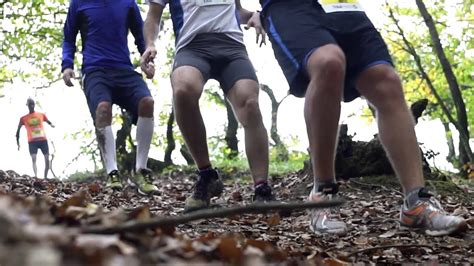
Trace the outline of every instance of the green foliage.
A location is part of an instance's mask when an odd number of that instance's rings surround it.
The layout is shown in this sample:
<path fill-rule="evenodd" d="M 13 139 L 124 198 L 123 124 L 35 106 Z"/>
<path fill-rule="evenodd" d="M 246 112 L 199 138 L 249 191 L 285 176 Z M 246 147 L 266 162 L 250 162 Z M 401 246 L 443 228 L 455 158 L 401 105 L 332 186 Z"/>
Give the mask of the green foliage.
<path fill-rule="evenodd" d="M 406 45 L 399 30 L 393 21 L 389 20 L 382 30 L 390 49 L 396 65 L 404 84 L 406 96 L 409 102 L 413 102 L 421 98 L 427 98 L 430 102 L 425 113 L 431 119 L 439 119 L 444 122 L 449 122 L 447 117 L 440 107 L 440 104 L 423 78 L 415 60 L 408 50 L 414 49 L 419 56 L 423 67 L 433 84 L 434 88 L 452 115 L 456 118 L 456 108 L 449 87 L 439 60 L 434 50 L 428 29 L 422 18 L 414 1 L 403 4 L 399 1 L 388 1 L 387 7 L 392 9 L 396 18 L 400 24 L 405 37 L 412 47 Z M 441 44 L 453 70 L 460 88 L 465 105 L 468 119 L 468 132 L 474 128 L 474 108 L 469 108 L 474 105 L 474 79 L 473 75 L 474 67 L 474 29 L 471 22 L 474 17 L 474 9 L 465 1 L 457 0 L 453 1 L 425 0 L 424 2 L 434 21 L 441 40 Z"/>
<path fill-rule="evenodd" d="M 73 182 L 84 182 L 101 179 L 101 178 L 105 177 L 106 173 L 105 174 L 105 169 L 102 169 L 94 172 L 88 171 L 84 171 L 76 172 L 72 174 L 66 178 L 66 181 Z"/>
<path fill-rule="evenodd" d="M 62 39 L 62 28 L 67 12 L 67 0 L 48 1 L 42 0 L 29 1 L 17 0 L 11 0 L 0 4 L 2 22 L 2 34 L 0 34 L 0 87 L 2 82 L 9 82 L 12 76 L 10 73 L 14 72 L 15 76 L 24 80 L 35 79 L 35 86 L 41 87 L 46 83 L 50 83 L 59 77 L 61 53 L 60 50 Z M 31 67 L 23 67 L 26 63 Z"/>

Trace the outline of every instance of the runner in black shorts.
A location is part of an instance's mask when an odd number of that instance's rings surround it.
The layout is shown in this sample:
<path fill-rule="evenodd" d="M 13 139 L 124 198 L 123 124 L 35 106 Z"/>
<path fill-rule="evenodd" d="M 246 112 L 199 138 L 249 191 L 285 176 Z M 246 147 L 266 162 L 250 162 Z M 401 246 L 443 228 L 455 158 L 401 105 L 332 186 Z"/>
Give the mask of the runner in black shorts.
<path fill-rule="evenodd" d="M 141 74 L 137 73 L 130 59 L 130 51 L 128 45 L 128 38 L 129 32 L 133 34 L 138 52 L 143 53 L 145 49 L 143 34 L 143 22 L 138 5 L 135 0 L 111 1 L 87 1 L 71 0 L 64 28 L 62 67 L 63 78 L 66 86 L 73 86 L 72 80 L 75 75 L 73 71 L 76 48 L 76 36 L 81 32 L 83 62 L 82 66 L 83 82 L 83 87 L 91 115 L 94 121 L 98 142 L 107 176 L 106 187 L 116 190 L 122 190 L 124 181 L 117 166 L 116 146 L 112 127 L 112 107 L 114 103 L 129 112 L 136 127 L 136 155 L 134 169 L 134 174 L 127 179 L 127 183 L 136 187 L 140 194 L 153 194 L 159 190 L 154 183 L 153 173 L 147 166 L 149 152 L 154 130 L 154 101 L 148 88 Z"/>
<path fill-rule="evenodd" d="M 152 62 L 157 52 L 154 45 L 159 29 L 162 12 L 165 6 L 169 4 L 176 37 L 176 51 L 171 79 L 173 91 L 173 104 L 177 122 L 186 143 L 198 168 L 199 178 L 194 187 L 192 195 L 186 200 L 185 210 L 189 211 L 208 207 L 212 197 L 221 196 L 223 185 L 216 170 L 212 167 L 209 156 L 205 126 L 200 112 L 199 101 L 204 85 L 208 79 L 215 79 L 219 81 L 227 99 L 233 108 L 237 118 L 244 128 L 246 152 L 255 186 L 255 193 L 254 200 L 261 201 L 273 200 L 271 189 L 267 182 L 268 176 L 268 141 L 267 132 L 264 126 L 258 103 L 258 97 L 259 87 L 255 71 L 248 57 L 243 41 L 243 35 L 239 25 L 241 21 L 246 22 L 252 17 L 258 17 L 258 13 L 252 13 L 241 8 L 240 1 L 228 0 L 199 0 L 186 2 L 181 5 L 179 1 L 161 0 L 150 0 L 150 6 L 145 24 L 145 37 L 147 48 L 141 59 L 142 69 L 149 76 L 155 74 Z"/>
<path fill-rule="evenodd" d="M 305 97 L 304 113 L 307 127 L 314 179 L 314 185 L 308 200 L 316 201 L 333 197 L 338 191 L 335 178 L 334 162 L 341 104 L 341 100 L 350 101 L 361 95 L 375 108 L 379 129 L 379 136 L 402 186 L 406 197 L 401 208 L 400 220 L 403 226 L 420 229 L 429 235 L 440 235 L 449 234 L 466 228 L 466 223 L 462 218 L 443 214 L 432 196 L 424 186 L 420 153 L 415 135 L 413 119 L 405 101 L 401 82 L 394 68 L 387 48 L 382 38 L 365 14 L 357 0 L 261 0 L 262 8 L 261 16 L 250 23 L 257 25 L 263 24 L 273 45 L 275 55 L 290 85 L 291 93 L 299 97 Z M 334 219 L 330 219 L 328 210 L 310 212 L 310 229 L 316 233 L 327 233 L 342 234 L 347 230 L 344 222 Z"/>

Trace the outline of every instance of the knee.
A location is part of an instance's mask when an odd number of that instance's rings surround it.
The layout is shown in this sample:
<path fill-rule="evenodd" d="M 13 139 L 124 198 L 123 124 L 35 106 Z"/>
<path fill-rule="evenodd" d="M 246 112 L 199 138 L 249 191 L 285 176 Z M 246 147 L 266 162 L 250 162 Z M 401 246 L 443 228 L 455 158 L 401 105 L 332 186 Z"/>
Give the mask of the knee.
<path fill-rule="evenodd" d="M 112 107 L 110 103 L 106 102 L 101 102 L 97 107 L 96 111 L 96 115 L 98 119 L 107 118 L 107 117 L 111 117 L 112 113 Z"/>
<path fill-rule="evenodd" d="M 370 93 L 374 95 L 371 100 L 371 102 L 377 110 L 388 110 L 395 111 L 401 108 L 406 109 L 406 104 L 404 94 L 402 86 L 401 81 L 397 73 L 394 71 L 384 70 L 386 71 L 381 71 L 379 81 L 373 89 L 374 91 Z"/>
<path fill-rule="evenodd" d="M 154 101 L 152 97 L 145 97 L 141 99 L 139 103 L 139 114 L 140 116 L 151 117 L 153 116 L 154 108 Z"/>
<path fill-rule="evenodd" d="M 239 121 L 242 125 L 245 128 L 254 126 L 261 122 L 262 120 L 261 114 L 259 106 L 258 98 L 249 98 L 244 101 L 237 111 L 239 115 Z"/>
<path fill-rule="evenodd" d="M 327 47 L 323 47 L 315 51 L 310 57 L 307 64 L 308 73 L 312 81 L 317 79 L 318 80 L 329 82 L 343 82 L 345 74 L 346 64 L 345 56 L 343 52 L 339 47 L 331 45 Z"/>
<path fill-rule="evenodd" d="M 173 80 L 173 95 L 174 99 L 179 101 L 184 99 L 189 100 L 198 100 L 200 96 L 200 91 L 196 84 L 191 81 L 192 80 L 182 79 L 175 79 L 177 80 Z"/>

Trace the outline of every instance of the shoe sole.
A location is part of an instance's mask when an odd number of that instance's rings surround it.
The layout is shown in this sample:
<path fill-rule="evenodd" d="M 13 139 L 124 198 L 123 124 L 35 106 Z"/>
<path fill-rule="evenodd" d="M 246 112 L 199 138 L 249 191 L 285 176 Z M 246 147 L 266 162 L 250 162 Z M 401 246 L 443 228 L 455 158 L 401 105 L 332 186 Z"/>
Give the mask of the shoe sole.
<path fill-rule="evenodd" d="M 407 225 L 403 224 L 400 223 L 399 228 L 402 231 L 413 231 L 422 233 L 431 236 L 443 236 L 464 232 L 467 230 L 468 226 L 466 221 L 462 221 L 457 227 L 451 229 L 441 230 L 433 230 L 418 228 L 411 227 Z"/>
<path fill-rule="evenodd" d="M 115 191 L 119 191 L 123 190 L 123 186 L 121 187 L 107 186 L 105 187 L 108 188 L 109 188 Z"/>
<path fill-rule="evenodd" d="M 155 191 L 147 193 L 141 190 L 134 182 L 129 179 L 127 179 L 127 184 L 131 186 L 132 187 L 137 189 L 138 194 L 145 196 L 147 196 L 155 194 Z"/>

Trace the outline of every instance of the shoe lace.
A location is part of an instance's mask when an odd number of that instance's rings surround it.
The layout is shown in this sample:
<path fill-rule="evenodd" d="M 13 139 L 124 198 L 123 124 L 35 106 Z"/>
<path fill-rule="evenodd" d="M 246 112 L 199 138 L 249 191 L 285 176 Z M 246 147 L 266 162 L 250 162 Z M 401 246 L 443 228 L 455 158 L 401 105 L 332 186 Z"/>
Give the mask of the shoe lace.
<path fill-rule="evenodd" d="M 428 204 L 438 212 L 442 213 L 446 213 L 441 204 L 434 196 L 430 197 L 427 202 L 429 203 Z"/>
<path fill-rule="evenodd" d="M 120 178 L 118 172 L 116 171 L 114 171 L 109 174 L 109 178 L 112 183 L 119 182 L 120 182 Z"/>
<path fill-rule="evenodd" d="M 143 169 L 142 168 L 141 173 L 143 177 L 145 182 L 151 184 L 152 184 L 154 180 L 153 181 L 153 177 L 151 171 L 147 169 Z"/>
<path fill-rule="evenodd" d="M 194 190 L 193 197 L 198 199 L 202 199 L 206 197 L 207 195 L 207 185 L 202 178 L 199 178 L 197 182 L 192 186 L 192 190 Z"/>

